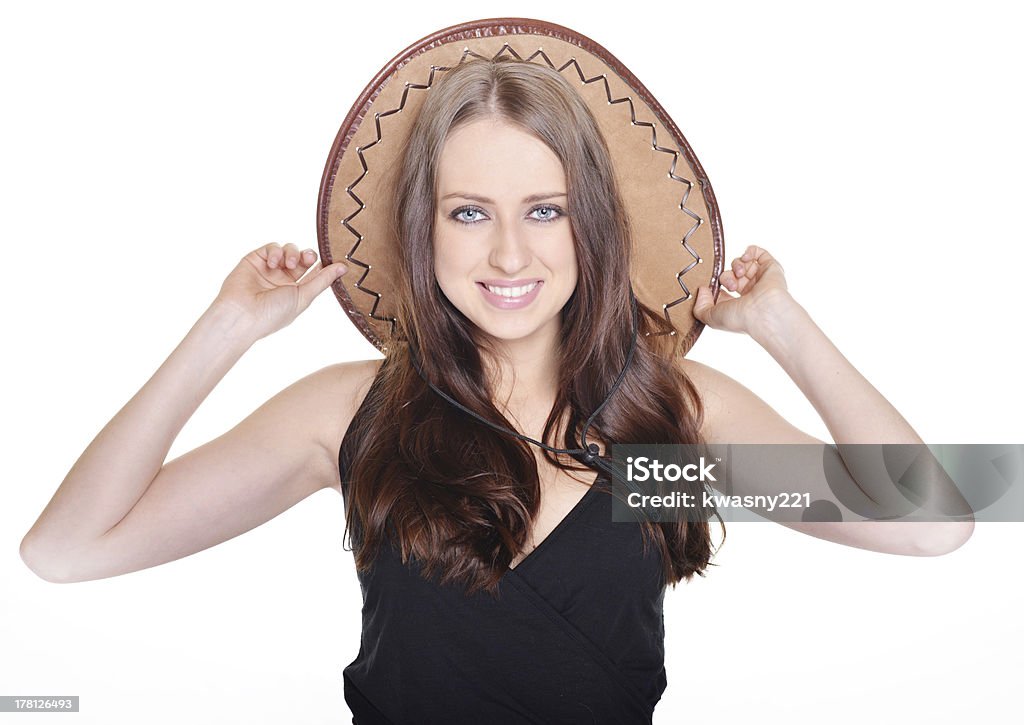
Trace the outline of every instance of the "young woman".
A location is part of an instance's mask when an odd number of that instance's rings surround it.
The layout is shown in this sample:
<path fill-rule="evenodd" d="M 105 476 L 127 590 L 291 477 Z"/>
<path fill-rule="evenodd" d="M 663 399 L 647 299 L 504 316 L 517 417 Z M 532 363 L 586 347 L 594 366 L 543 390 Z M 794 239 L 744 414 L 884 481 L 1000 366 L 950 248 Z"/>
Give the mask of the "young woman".
<path fill-rule="evenodd" d="M 662 605 L 665 588 L 706 569 L 714 550 L 707 521 L 613 526 L 606 477 L 588 465 L 494 429 L 503 426 L 554 448 L 578 449 L 594 442 L 603 457 L 614 443 L 821 443 L 796 429 L 745 387 L 709 367 L 676 356 L 662 317 L 639 302 L 633 330 L 629 226 L 604 140 L 583 102 L 556 72 L 530 62 L 469 62 L 449 72 L 420 111 L 395 186 L 395 222 L 403 252 L 399 273 L 402 311 L 386 359 L 332 365 L 290 385 L 226 434 L 172 461 L 164 462 L 171 443 L 205 397 L 254 342 L 284 327 L 347 270 L 341 263 L 315 267 L 314 251 L 272 243 L 248 253 L 228 276 L 216 298 L 163 365 L 85 450 L 22 543 L 22 557 L 37 574 L 50 581 L 75 582 L 119 575 L 178 559 L 248 531 L 325 486 L 342 492 L 364 600 L 362 648 L 345 673 L 346 696 L 358 723 L 492 719 L 498 722 L 648 722 L 665 687 Z M 725 291 L 717 301 L 701 287 L 693 313 L 711 328 L 747 333 L 776 359 L 816 408 L 837 443 L 922 443 L 908 423 L 847 361 L 788 292 L 782 268 L 764 248 L 750 245 L 719 278 Z M 956 549 L 971 535 L 972 523 L 788 523 L 787 526 L 842 544 L 895 554 L 936 555 Z"/>

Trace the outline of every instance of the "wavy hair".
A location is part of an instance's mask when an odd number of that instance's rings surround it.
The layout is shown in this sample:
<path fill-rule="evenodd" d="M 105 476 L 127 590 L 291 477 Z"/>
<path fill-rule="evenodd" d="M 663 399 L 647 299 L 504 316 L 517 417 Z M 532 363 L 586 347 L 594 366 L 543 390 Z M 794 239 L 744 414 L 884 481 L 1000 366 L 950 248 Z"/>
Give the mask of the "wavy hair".
<path fill-rule="evenodd" d="M 536 457 L 527 443 L 491 430 L 437 396 L 417 373 L 410 356 L 411 344 L 427 379 L 489 422 L 515 429 L 494 404 L 482 355 L 498 353 L 441 291 L 434 274 L 433 245 L 438 165 L 447 135 L 463 125 L 482 119 L 499 119 L 527 131 L 545 143 L 560 159 L 567 177 L 568 211 L 579 266 L 577 287 L 562 310 L 557 397 L 543 429 L 543 442 L 555 447 L 579 448 L 579 428 L 605 397 L 622 369 L 632 340 L 629 276 L 632 243 L 629 222 L 606 143 L 585 101 L 557 71 L 531 62 L 504 59 L 468 61 L 447 72 L 426 96 L 393 179 L 392 222 L 401 252 L 397 324 L 378 376 L 344 438 L 346 527 L 359 571 L 370 567 L 380 547 L 389 541 L 405 560 L 416 559 L 424 576 L 464 585 L 468 593 L 484 590 L 494 593 L 509 565 L 526 544 L 541 493 Z M 699 443 L 703 408 L 694 386 L 674 361 L 680 340 L 661 316 L 639 303 L 639 337 L 633 360 L 620 386 L 590 428 L 606 447 L 618 443 Z M 652 541 L 661 552 L 664 582 L 673 584 L 704 572 L 713 553 L 708 521 L 644 522 L 645 548 Z M 566 471 L 587 470 L 566 456 L 544 451 L 547 461 Z"/>

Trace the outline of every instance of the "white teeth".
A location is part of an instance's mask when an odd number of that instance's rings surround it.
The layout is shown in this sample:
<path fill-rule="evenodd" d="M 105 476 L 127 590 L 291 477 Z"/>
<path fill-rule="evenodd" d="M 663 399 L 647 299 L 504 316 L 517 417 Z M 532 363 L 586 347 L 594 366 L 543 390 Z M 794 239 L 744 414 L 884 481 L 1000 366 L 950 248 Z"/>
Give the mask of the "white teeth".
<path fill-rule="evenodd" d="M 537 284 L 537 281 L 528 285 L 512 287 L 501 287 L 489 285 L 485 285 L 487 289 L 493 293 L 504 297 L 511 298 L 520 297 L 532 291 Z"/>

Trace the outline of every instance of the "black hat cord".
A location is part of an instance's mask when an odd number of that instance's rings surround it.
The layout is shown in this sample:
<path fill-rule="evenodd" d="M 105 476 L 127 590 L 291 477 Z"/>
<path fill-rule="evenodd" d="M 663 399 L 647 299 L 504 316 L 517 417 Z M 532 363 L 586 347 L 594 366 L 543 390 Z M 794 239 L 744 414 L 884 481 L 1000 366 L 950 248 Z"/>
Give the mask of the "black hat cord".
<path fill-rule="evenodd" d="M 410 345 L 411 360 L 419 375 L 433 391 L 454 406 L 468 414 L 487 426 L 499 432 L 511 435 L 519 439 L 535 445 L 550 452 L 568 455 L 590 467 L 598 466 L 611 475 L 616 475 L 617 470 L 600 456 L 600 449 L 596 443 L 587 443 L 587 432 L 598 415 L 615 393 L 623 381 L 632 360 L 637 343 L 639 323 L 637 301 L 630 286 L 630 297 L 633 327 L 631 344 L 623 367 L 604 400 L 591 414 L 586 421 L 581 431 L 582 449 L 565 449 L 552 447 L 510 429 L 487 420 L 463 405 L 439 389 L 426 378 L 418 362 L 414 348 Z"/>

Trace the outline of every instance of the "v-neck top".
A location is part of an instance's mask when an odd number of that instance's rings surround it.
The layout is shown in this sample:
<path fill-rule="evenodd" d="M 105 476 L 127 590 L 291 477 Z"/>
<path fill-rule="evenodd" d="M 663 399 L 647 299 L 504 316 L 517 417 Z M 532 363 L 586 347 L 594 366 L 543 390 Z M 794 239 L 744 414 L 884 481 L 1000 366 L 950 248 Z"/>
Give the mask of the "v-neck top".
<path fill-rule="evenodd" d="M 603 473 L 544 540 L 500 580 L 496 597 L 485 591 L 468 596 L 461 585 L 444 585 L 422 576 L 415 560 L 404 563 L 395 547 L 386 542 L 368 571 L 356 572 L 363 597 L 360 651 L 343 672 L 344 693 L 357 725 L 483 722 L 496 723 L 575 723 L 604 724 L 651 723 L 655 706 L 668 684 L 664 664 L 664 592 L 660 552 L 653 544 L 644 552 L 639 524 L 612 522 L 610 485 Z M 347 507 L 346 447 L 344 440 L 338 455 L 343 491 Z M 351 423 L 359 425 L 362 407 Z"/>

